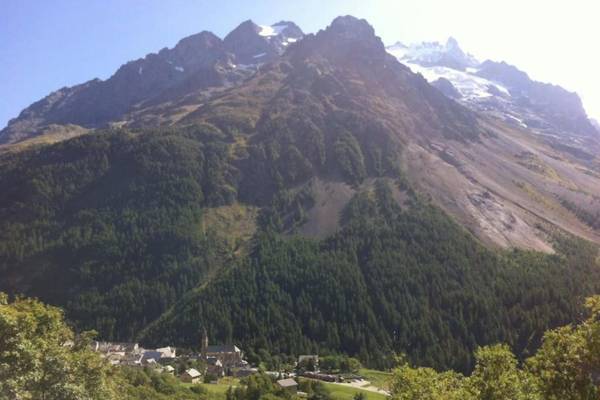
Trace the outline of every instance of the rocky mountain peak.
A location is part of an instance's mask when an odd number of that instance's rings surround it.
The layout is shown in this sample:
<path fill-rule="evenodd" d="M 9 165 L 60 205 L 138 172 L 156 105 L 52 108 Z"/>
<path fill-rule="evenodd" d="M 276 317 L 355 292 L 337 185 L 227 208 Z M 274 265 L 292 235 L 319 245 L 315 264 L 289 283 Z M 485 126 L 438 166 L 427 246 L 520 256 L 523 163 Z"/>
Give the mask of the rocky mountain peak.
<path fill-rule="evenodd" d="M 352 16 L 344 16 L 337 18 L 324 30 L 318 32 L 313 41 L 316 43 L 320 53 L 328 57 L 333 57 L 348 61 L 361 59 L 369 63 L 377 62 L 385 58 L 387 54 L 384 46 L 380 38 L 376 36 L 373 28 L 366 20 L 356 18 Z M 313 48 L 313 44 L 305 43 L 308 47 Z"/>
<path fill-rule="evenodd" d="M 189 36 L 180 40 L 174 48 L 173 50 L 178 51 L 200 51 L 212 48 L 219 47 L 222 45 L 222 40 L 217 36 L 211 32 L 207 31 L 203 31 L 199 33 Z"/>
<path fill-rule="evenodd" d="M 260 31 L 260 27 L 255 23 L 249 19 L 241 23 L 234 29 L 224 38 L 224 42 L 229 42 L 249 35 L 258 34 Z"/>
<path fill-rule="evenodd" d="M 258 25 L 251 20 L 247 20 L 241 24 L 224 38 L 223 42 L 226 50 L 235 55 L 237 64 L 254 64 L 268 62 L 283 53 L 288 45 L 295 42 L 303 37 L 303 32 L 295 23 L 287 21 L 281 21 L 270 26 Z"/>
<path fill-rule="evenodd" d="M 514 66 L 503 61 L 498 62 L 487 60 L 480 65 L 477 75 L 489 79 L 502 83 L 513 90 L 525 91 L 531 83 L 531 80 L 527 74 Z"/>
<path fill-rule="evenodd" d="M 270 26 L 275 32 L 279 32 L 280 35 L 284 35 L 285 37 L 299 39 L 303 37 L 304 33 L 298 25 L 291 21 L 284 21 L 282 20 Z"/>
<path fill-rule="evenodd" d="M 374 29 L 366 20 L 347 15 L 348 16 L 342 16 L 335 18 L 329 27 L 325 31 L 340 38 L 354 40 L 371 40 L 376 38 Z"/>
<path fill-rule="evenodd" d="M 457 40 L 454 37 L 450 36 L 447 40 L 446 44 L 446 48 L 449 49 L 460 49 L 460 47 Z"/>

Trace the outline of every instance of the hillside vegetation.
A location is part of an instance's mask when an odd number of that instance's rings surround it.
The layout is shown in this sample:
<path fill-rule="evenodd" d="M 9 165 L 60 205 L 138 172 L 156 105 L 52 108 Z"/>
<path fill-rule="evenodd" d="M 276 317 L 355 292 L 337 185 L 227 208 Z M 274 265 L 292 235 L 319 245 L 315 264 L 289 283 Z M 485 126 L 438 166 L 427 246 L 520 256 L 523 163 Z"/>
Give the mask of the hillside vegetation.
<path fill-rule="evenodd" d="M 142 339 L 153 343 L 162 340 L 178 341 L 189 346 L 196 346 L 197 334 L 205 327 L 211 336 L 222 342 L 241 341 L 252 360 L 264 358 L 264 354 L 290 354 L 323 353 L 340 351 L 357 356 L 368 365 L 390 367 L 394 352 L 406 352 L 413 361 L 420 364 L 469 370 L 474 363 L 470 354 L 478 345 L 500 341 L 509 342 L 522 357 L 535 349 L 545 327 L 567 323 L 577 314 L 581 297 L 597 291 L 599 274 L 595 247 L 575 240 L 563 244 L 569 251 L 556 256 L 522 251 L 495 253 L 485 248 L 437 209 L 415 196 L 408 207 L 401 209 L 392 196 L 387 182 L 381 181 L 373 193 L 358 193 L 345 209 L 343 230 L 327 239 L 320 241 L 296 237 L 285 239 L 269 232 L 258 236 L 252 255 L 207 287 L 190 293 L 170 311 L 144 331 Z"/>
<path fill-rule="evenodd" d="M 385 395 L 356 388 L 297 377 L 298 388 L 304 395 L 296 395 L 277 386 L 274 378 L 262 372 L 237 380 L 228 379 L 218 384 L 203 385 L 182 383 L 177 377 L 150 368 L 112 366 L 89 348 L 93 332 L 75 333 L 66 325 L 60 309 L 29 299 L 20 299 L 10 302 L 5 294 L 0 293 L 0 397 L 10 399 L 38 399 L 53 400 L 76 399 L 105 400 L 241 400 L 278 399 L 293 400 L 303 398 L 311 400 L 383 400 Z M 545 332 L 540 350 L 521 364 L 506 344 L 498 344 L 478 348 L 475 353 L 476 364 L 472 373 L 465 375 L 452 370 L 437 373 L 435 369 L 411 366 L 402 356 L 397 357 L 393 374 L 368 371 L 369 376 L 377 375 L 386 376 L 392 399 L 405 400 L 488 400 L 492 399 L 537 400 L 584 400 L 598 398 L 597 372 L 600 367 L 599 339 L 600 335 L 600 296 L 587 298 L 588 318 L 579 324 L 564 326 Z"/>
<path fill-rule="evenodd" d="M 578 319 L 582 297 L 598 292 L 600 281 L 596 246 L 566 233 L 576 226 L 585 238 L 596 234 L 584 224 L 567 226 L 560 213 L 544 219 L 540 201 L 523 200 L 512 182 L 522 179 L 548 198 L 554 196 L 541 188 L 558 184 L 553 173 L 565 180 L 572 168 L 540 154 L 531 159 L 549 167 L 542 170 L 514 163 L 515 148 L 525 147 L 499 127 L 447 98 L 392 57 L 365 21 L 341 16 L 326 29 L 293 44 L 286 53 L 248 75 L 243 82 L 206 96 L 173 126 L 151 128 L 138 121 L 129 121 L 124 128 L 97 130 L 60 142 L 0 155 L 0 290 L 31 296 L 61 307 L 77 330 L 96 329 L 103 340 L 140 340 L 149 347 L 167 345 L 196 347 L 200 331 L 205 328 L 214 343 L 238 342 L 253 363 L 302 354 L 346 354 L 360 358 L 366 366 L 391 367 L 398 352 L 419 365 L 468 371 L 476 364 L 472 352 L 479 346 L 501 341 L 510 344 L 521 360 L 535 351 L 545 330 Z M 306 233 L 318 214 L 313 212 L 318 206 L 330 211 L 326 232 Z M 464 228 L 496 238 L 505 248 L 486 246 Z M 330 209 L 323 207 L 328 186 L 342 192 Z M 547 251 L 506 250 L 513 240 Z M 592 192 L 593 177 L 586 180 L 576 185 Z M 465 224 L 463 210 L 475 220 Z"/>

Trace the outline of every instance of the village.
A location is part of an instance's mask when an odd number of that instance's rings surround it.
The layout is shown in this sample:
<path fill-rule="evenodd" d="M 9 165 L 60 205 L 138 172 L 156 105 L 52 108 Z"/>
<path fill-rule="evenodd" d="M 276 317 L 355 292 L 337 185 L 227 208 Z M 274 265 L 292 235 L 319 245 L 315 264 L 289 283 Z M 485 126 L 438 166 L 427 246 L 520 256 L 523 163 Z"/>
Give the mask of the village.
<path fill-rule="evenodd" d="M 176 347 L 168 346 L 152 349 L 145 349 L 137 343 L 125 343 L 92 341 L 92 348 L 113 365 L 147 368 L 151 368 L 158 372 L 170 374 L 177 377 L 183 382 L 192 384 L 203 383 L 207 384 L 216 383 L 223 377 L 229 377 L 242 378 L 259 373 L 259 368 L 251 365 L 245 360 L 243 351 L 237 346 L 233 344 L 219 345 L 210 345 L 207 334 L 203 331 L 200 343 L 200 352 L 185 352 L 178 355 Z M 302 392 L 298 391 L 298 377 L 345 385 L 363 389 L 387 395 L 387 392 L 372 386 L 360 376 L 355 374 L 337 374 L 321 372 L 319 368 L 319 355 L 299 355 L 293 371 L 262 371 L 274 379 L 277 386 L 284 390 L 301 396 Z"/>

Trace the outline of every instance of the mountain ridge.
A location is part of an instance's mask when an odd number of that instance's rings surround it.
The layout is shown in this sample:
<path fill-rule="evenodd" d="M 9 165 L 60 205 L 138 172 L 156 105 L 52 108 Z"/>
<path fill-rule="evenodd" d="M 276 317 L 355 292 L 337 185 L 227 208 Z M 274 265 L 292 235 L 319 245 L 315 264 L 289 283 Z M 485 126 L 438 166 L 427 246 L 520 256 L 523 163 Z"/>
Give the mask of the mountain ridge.
<path fill-rule="evenodd" d="M 449 38 L 446 46 L 436 42 L 427 42 L 407 46 L 399 42 L 387 47 L 388 51 L 401 61 L 408 63 L 412 70 L 424 74 L 430 83 L 442 78 L 448 80 L 458 91 L 459 96 L 446 83 L 445 90 L 449 93 L 453 93 L 453 97 L 469 107 L 498 117 L 502 116 L 507 120 L 515 119 L 522 124 L 541 131 L 545 134 L 553 134 L 559 136 L 576 135 L 587 139 L 591 136 L 593 140 L 587 140 L 585 144 L 597 146 L 597 138 L 600 133 L 594 126 L 585 112 L 581 100 L 577 94 L 568 91 L 557 85 L 534 81 L 523 71 L 503 61 L 499 62 L 488 60 L 480 62 L 462 50 L 455 39 Z"/>
<path fill-rule="evenodd" d="M 146 75 L 155 85 L 139 86 L 137 95 L 147 98 L 120 117 L 123 120 L 108 122 L 109 126 L 126 126 L 138 130 L 158 126 L 184 126 L 201 122 L 215 125 L 218 129 L 240 117 L 233 129 L 251 132 L 261 123 L 261 111 L 269 103 L 258 77 L 295 77 L 303 90 L 323 91 L 322 88 L 343 88 L 332 74 L 326 74 L 330 62 L 342 63 L 350 61 L 358 68 L 367 88 L 357 86 L 336 94 L 335 101 L 345 106 L 362 107 L 355 101 L 372 101 L 363 95 L 371 92 L 387 99 L 403 99 L 385 107 L 372 108 L 375 115 L 385 110 L 383 118 L 405 146 L 409 141 L 418 144 L 418 149 L 412 145 L 406 148 L 414 150 L 417 171 L 422 168 L 423 154 L 433 153 L 430 161 L 439 160 L 451 168 L 442 174 L 436 167 L 434 176 L 413 176 L 436 201 L 483 241 L 504 247 L 516 245 L 548 251 L 552 246 L 541 229 L 530 229 L 543 213 L 535 203 L 530 203 L 532 197 L 545 198 L 545 203 L 571 206 L 567 213 L 560 210 L 559 219 L 543 219 L 553 225 L 594 241 L 598 240 L 595 231 L 588 231 L 587 222 L 569 214 L 594 213 L 595 199 L 588 176 L 576 185 L 566 183 L 561 175 L 567 174 L 573 179 L 572 167 L 558 173 L 559 179 L 537 176 L 538 181 L 524 175 L 522 179 L 507 181 L 502 177 L 500 186 L 493 182 L 502 169 L 488 171 L 479 154 L 469 154 L 471 149 L 456 147 L 452 140 L 440 146 L 436 141 L 450 139 L 470 141 L 475 139 L 475 146 L 498 146 L 490 141 L 499 127 L 501 138 L 508 139 L 507 132 L 520 127 L 534 134 L 533 141 L 521 135 L 516 141 L 511 139 L 502 146 L 515 147 L 514 154 L 504 154 L 498 164 L 524 166 L 534 171 L 538 167 L 521 160 L 521 154 L 532 154 L 531 145 L 542 137 L 543 146 L 534 151 L 535 162 L 544 164 L 543 169 L 550 171 L 546 164 L 555 162 L 552 157 L 564 158 L 592 177 L 597 166 L 589 151 L 600 147 L 593 136 L 553 133 L 542 126 L 538 128 L 528 126 L 534 123 L 517 112 L 524 110 L 529 116 L 532 112 L 544 121 L 549 120 L 530 107 L 523 107 L 518 99 L 510 99 L 513 81 L 497 78 L 505 84 L 474 75 L 489 75 L 493 70 L 474 71 L 472 66 L 457 72 L 470 78 L 483 80 L 472 96 L 451 76 L 446 81 L 430 82 L 456 101 L 445 101 L 424 79 L 410 76 L 410 69 L 427 68 L 409 62 L 407 68 L 402 63 L 390 69 L 393 56 L 401 61 L 410 61 L 410 48 L 399 44 L 401 55 L 384 46 L 368 22 L 348 16 L 336 18 L 327 29 L 298 38 L 303 32 L 294 23 L 282 21 L 266 28 L 249 20 L 242 23 L 222 40 L 207 31 L 183 39 L 172 50 L 166 49 L 124 65 L 109 79 L 131 81 Z M 445 45 L 430 43 L 413 47 L 419 56 L 426 54 L 426 64 L 433 70 L 446 62 L 446 52 L 463 59 L 462 64 L 478 62 L 460 48 L 456 40 L 450 38 Z M 47 103 L 63 103 L 75 111 L 92 107 L 88 117 L 102 109 L 102 102 L 72 100 L 74 95 L 58 92 L 58 100 Z M 73 123 L 62 128 L 54 123 L 44 128 L 47 132 L 60 132 L 57 136 L 48 135 L 48 140 L 59 140 L 90 131 Z M 480 65 L 510 69 L 519 78 L 514 85 L 547 87 L 529 80 L 528 76 L 507 64 L 493 64 L 489 60 Z M 104 84 L 97 81 L 65 90 L 78 92 Z M 260 60 L 251 65 L 235 64 L 238 55 L 242 60 L 260 55 Z M 256 87 L 256 94 L 236 95 L 236 87 Z M 453 189 L 443 184 L 447 178 L 464 182 Z M 176 77 L 164 82 L 153 78 L 166 72 Z M 571 102 L 575 110 L 582 110 L 575 94 Z M 482 193 L 496 193 L 482 203 L 479 199 Z M 325 71 L 310 65 L 325 60 Z M 480 170 L 471 170 L 467 166 L 479 161 Z M 22 113 L 27 115 L 32 108 L 45 108 L 37 103 Z M 33 126 L 42 126 L 33 112 Z M 13 127 L 32 122 L 27 120 L 14 122 Z M 512 170 L 515 177 L 529 172 Z M 147 63 L 157 66 L 158 72 L 154 73 Z M 413 159 L 405 152 L 404 164 Z M 234 49 L 232 43 L 247 43 Z M 320 82 L 311 88 L 305 82 Z M 562 164 L 554 167 L 557 172 L 565 167 Z M 283 54 L 293 48 L 290 57 Z M 327 100 L 327 108 L 336 103 Z M 503 219 L 514 221 L 507 226 Z M 481 91 L 492 91 L 482 97 Z M 475 178 L 484 171 L 486 176 Z M 101 97 L 109 101 L 113 96 Z"/>
<path fill-rule="evenodd" d="M 206 68 L 227 85 L 168 92 L 127 113 L 125 120 L 55 144 L 34 146 L 0 155 L 0 290 L 36 296 L 65 308 L 68 318 L 80 329 L 96 329 L 107 340 L 142 340 L 153 345 L 167 337 L 177 345 L 192 347 L 204 327 L 219 342 L 239 341 L 258 360 L 271 354 L 346 353 L 360 357 L 367 365 L 390 367 L 395 351 L 426 365 L 467 370 L 472 366 L 471 349 L 500 340 L 512 344 L 521 358 L 537 346 L 543 330 L 578 318 L 580 298 L 600 288 L 598 267 L 600 176 L 596 160 L 561 142 L 548 141 L 530 130 L 449 98 L 389 53 L 367 21 L 348 16 L 335 19 L 327 28 L 287 44 L 285 52 L 268 62 L 241 66 L 228 57 Z M 243 29 L 260 48 L 250 48 L 249 57 L 272 41 L 280 27 L 268 29 L 247 21 Z M 126 72 L 139 75 L 139 65 L 132 64 Z"/>
<path fill-rule="evenodd" d="M 94 79 L 79 85 L 60 89 L 27 107 L 0 132 L 0 143 L 9 144 L 30 138 L 42 133 L 49 124 L 71 124 L 87 128 L 107 127 L 109 123 L 116 123 L 144 102 L 151 101 L 164 94 L 162 102 L 175 99 L 196 90 L 206 90 L 212 87 L 222 87 L 231 82 L 235 82 L 247 76 L 249 72 L 241 68 L 236 69 L 235 63 L 248 63 L 250 67 L 270 60 L 284 51 L 286 46 L 302 37 L 303 33 L 295 24 L 287 26 L 274 35 L 260 36 L 261 27 L 249 20 L 242 23 L 223 40 L 210 32 L 205 31 L 183 38 L 171 49 L 165 48 L 123 65 L 107 80 Z M 247 43 L 249 36 L 253 40 Z"/>

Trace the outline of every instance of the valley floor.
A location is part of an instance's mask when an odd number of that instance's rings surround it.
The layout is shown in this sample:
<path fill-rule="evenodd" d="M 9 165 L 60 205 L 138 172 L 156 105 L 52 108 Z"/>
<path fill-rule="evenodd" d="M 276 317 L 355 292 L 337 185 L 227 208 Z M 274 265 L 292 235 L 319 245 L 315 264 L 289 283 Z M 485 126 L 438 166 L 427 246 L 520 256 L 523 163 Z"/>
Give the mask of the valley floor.
<path fill-rule="evenodd" d="M 349 383 L 338 383 L 322 382 L 329 392 L 331 396 L 332 400 L 352 400 L 357 393 L 364 393 L 366 400 L 384 400 L 389 396 L 388 387 L 392 374 L 387 372 L 368 369 L 361 369 L 359 373 L 366 380 Z M 240 384 L 239 379 L 235 378 L 226 377 L 219 380 L 218 383 L 206 384 L 200 384 L 206 390 L 209 395 L 211 400 L 226 400 L 226 394 L 229 387 L 235 387 Z M 188 386 L 194 386 L 191 384 L 185 384 Z"/>

